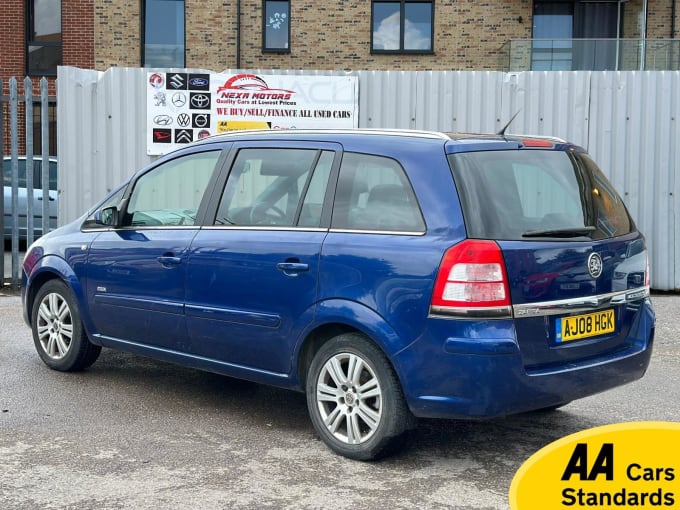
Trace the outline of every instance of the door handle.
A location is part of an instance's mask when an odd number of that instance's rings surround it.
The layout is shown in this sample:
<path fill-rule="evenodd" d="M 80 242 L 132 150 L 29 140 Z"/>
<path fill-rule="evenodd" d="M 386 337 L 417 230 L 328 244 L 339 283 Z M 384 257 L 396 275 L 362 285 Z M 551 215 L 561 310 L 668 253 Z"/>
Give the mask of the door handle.
<path fill-rule="evenodd" d="M 281 270 L 285 274 L 291 276 L 296 276 L 298 273 L 308 271 L 309 269 L 309 265 L 305 263 L 293 262 L 283 262 L 277 264 L 277 269 Z"/>
<path fill-rule="evenodd" d="M 181 257 L 174 256 L 168 255 L 163 255 L 165 256 L 161 256 L 157 257 L 157 261 L 162 265 L 167 266 L 173 265 L 177 265 L 181 263 Z"/>

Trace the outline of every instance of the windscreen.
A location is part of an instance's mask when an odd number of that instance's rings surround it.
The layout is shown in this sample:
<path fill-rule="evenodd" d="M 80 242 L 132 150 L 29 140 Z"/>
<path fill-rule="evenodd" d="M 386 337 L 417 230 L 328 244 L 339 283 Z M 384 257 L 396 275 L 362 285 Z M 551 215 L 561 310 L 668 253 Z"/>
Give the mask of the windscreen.
<path fill-rule="evenodd" d="M 620 236 L 629 233 L 634 227 L 621 199 L 596 165 L 588 156 L 571 152 L 548 150 L 514 150 L 510 151 L 485 151 L 451 154 L 449 161 L 463 209 L 468 236 L 472 238 L 506 240 L 528 240 L 533 238 L 574 239 L 580 238 L 599 239 Z"/>

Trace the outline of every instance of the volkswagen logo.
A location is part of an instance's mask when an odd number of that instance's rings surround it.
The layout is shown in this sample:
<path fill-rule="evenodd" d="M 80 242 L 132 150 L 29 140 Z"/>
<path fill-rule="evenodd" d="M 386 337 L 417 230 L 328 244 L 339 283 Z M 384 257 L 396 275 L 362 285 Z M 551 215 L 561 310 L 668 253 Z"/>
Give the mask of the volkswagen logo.
<path fill-rule="evenodd" d="M 187 127 L 191 123 L 191 119 L 189 115 L 185 113 L 181 113 L 177 118 L 177 123 L 182 127 Z"/>
<path fill-rule="evenodd" d="M 596 279 L 602 274 L 603 266 L 602 260 L 599 254 L 595 253 L 591 253 L 588 259 L 588 270 L 591 277 Z"/>
<path fill-rule="evenodd" d="M 185 106 L 187 101 L 186 96 L 184 93 L 178 92 L 179 93 L 175 93 L 172 97 L 172 103 L 174 107 L 180 108 Z"/>
<path fill-rule="evenodd" d="M 168 115 L 156 115 L 153 120 L 154 124 L 161 126 L 168 126 L 172 124 L 173 122 L 173 118 Z"/>
<path fill-rule="evenodd" d="M 203 109 L 208 108 L 210 104 L 210 99 L 209 95 L 205 94 L 192 94 L 190 100 L 191 106 L 192 108 Z"/>

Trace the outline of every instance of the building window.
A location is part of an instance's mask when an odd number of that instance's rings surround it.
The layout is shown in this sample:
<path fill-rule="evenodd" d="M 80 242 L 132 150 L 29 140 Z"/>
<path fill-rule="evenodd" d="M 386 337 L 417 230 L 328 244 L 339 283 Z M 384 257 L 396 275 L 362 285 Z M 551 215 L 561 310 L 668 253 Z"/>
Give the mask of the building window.
<path fill-rule="evenodd" d="M 263 0 L 263 51 L 286 52 L 290 51 L 290 0 Z"/>
<path fill-rule="evenodd" d="M 34 76 L 53 76 L 57 74 L 57 66 L 62 65 L 62 35 L 61 12 L 61 0 L 28 0 L 27 5 L 27 52 L 27 74 Z"/>
<path fill-rule="evenodd" d="M 433 0 L 372 0 L 372 22 L 371 45 L 372 53 L 433 53 L 434 4 Z"/>
<path fill-rule="evenodd" d="M 174 67 L 185 68 L 185 0 L 145 0 L 143 28 L 144 39 L 143 44 L 143 67 Z"/>

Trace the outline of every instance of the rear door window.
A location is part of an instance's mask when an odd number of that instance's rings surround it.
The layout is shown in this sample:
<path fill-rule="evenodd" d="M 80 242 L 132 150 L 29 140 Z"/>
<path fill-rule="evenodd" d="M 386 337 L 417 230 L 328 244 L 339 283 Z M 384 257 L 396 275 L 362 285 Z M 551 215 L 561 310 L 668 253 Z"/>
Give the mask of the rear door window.
<path fill-rule="evenodd" d="M 576 155 L 561 151 L 522 150 L 518 151 L 493 151 L 452 154 L 449 159 L 463 209 L 468 235 L 473 238 L 490 239 L 523 240 L 536 237 L 567 238 L 588 237 L 596 240 L 628 234 L 633 227 L 623 202 L 593 161 L 585 155 Z"/>
<path fill-rule="evenodd" d="M 312 149 L 272 148 L 249 148 L 240 150 L 232 166 L 215 218 L 215 225 L 235 226 L 320 227 L 322 207 L 335 152 Z"/>
<path fill-rule="evenodd" d="M 340 170 L 331 225 L 333 229 L 384 232 L 397 232 L 420 233 L 425 231 L 425 224 L 413 190 L 401 165 L 395 160 L 384 157 L 354 153 L 345 153 Z"/>

